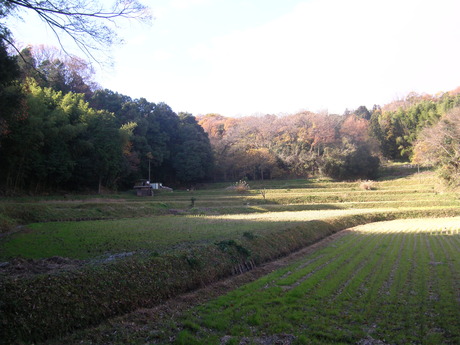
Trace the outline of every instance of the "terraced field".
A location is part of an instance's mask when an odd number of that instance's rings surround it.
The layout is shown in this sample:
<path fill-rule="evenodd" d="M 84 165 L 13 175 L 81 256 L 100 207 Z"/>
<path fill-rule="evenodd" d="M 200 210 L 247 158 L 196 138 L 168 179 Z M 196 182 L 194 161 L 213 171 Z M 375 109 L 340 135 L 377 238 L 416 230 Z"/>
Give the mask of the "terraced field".
<path fill-rule="evenodd" d="M 259 236 L 281 231 L 312 220 L 321 220 L 348 216 L 369 214 L 388 213 L 404 210 L 411 211 L 415 208 L 365 208 L 363 209 L 347 209 L 308 211 L 288 211 L 240 214 L 199 216 L 191 215 L 177 216 L 165 215 L 154 219 L 145 217 L 102 221 L 70 222 L 36 223 L 28 226 L 29 231 L 17 234 L 4 243 L 0 255 L 0 260 L 20 256 L 24 258 L 38 259 L 59 256 L 74 259 L 103 259 L 119 253 L 142 254 L 153 252 L 159 254 L 229 239 L 238 239 L 244 234 Z"/>
<path fill-rule="evenodd" d="M 137 198 L 131 193 L 106 196 L 72 196 L 41 198 L 25 198 L 0 199 L 0 326 L 0 342 L 48 343 L 54 337 L 58 343 L 73 343 L 64 336 L 76 329 L 86 328 L 141 308 L 152 308 L 177 295 L 253 269 L 303 248 L 343 229 L 354 227 L 328 247 L 310 254 L 297 263 L 193 311 L 180 320 L 175 319 L 161 329 L 144 320 L 145 325 L 126 330 L 126 325 L 110 326 L 102 341 L 89 330 L 89 338 L 75 334 L 77 344 L 111 343 L 248 344 L 302 343 L 419 344 L 460 344 L 459 237 L 460 196 L 456 193 L 442 190 L 432 172 L 417 173 L 413 170 L 400 169 L 395 176 L 387 176 L 373 183 L 373 189 L 363 189 L 361 182 L 335 182 L 322 179 L 254 182 L 248 192 L 240 194 L 219 183 L 191 191 L 180 190 L 169 193 L 160 193 L 151 198 Z M 398 219 L 399 223 L 373 222 Z"/>
<path fill-rule="evenodd" d="M 460 217 L 442 219 L 400 220 L 363 225 L 347 230 L 347 234 L 336 241 L 284 269 L 275 272 L 255 282 L 190 311 L 176 326 L 182 330 L 176 339 L 177 343 L 190 344 L 406 344 L 460 344 Z"/>
<path fill-rule="evenodd" d="M 0 202 L 0 226 L 2 212 L 27 224 L 27 228 L 17 226 L 14 231 L 0 238 L 0 262 L 16 257 L 41 259 L 58 256 L 76 259 L 102 259 L 122 253 L 150 253 L 159 254 L 182 248 L 229 239 L 237 240 L 245 233 L 264 235 L 283 230 L 310 220 L 320 220 L 354 215 L 403 213 L 434 214 L 455 214 L 460 207 L 460 199 L 457 193 L 438 191 L 437 181 L 433 173 L 427 172 L 375 182 L 373 190 L 363 190 L 358 182 L 335 182 L 324 180 L 298 180 L 254 182 L 253 188 L 246 193 L 240 194 L 225 189 L 223 184 L 192 191 L 176 191 L 172 193 L 161 193 L 152 198 L 137 198 L 127 194 L 106 197 L 75 199 L 68 197 L 64 200 L 27 198 L 15 201 L 8 199 L 5 203 Z M 265 190 L 265 199 L 259 192 Z M 195 203 L 191 207 L 192 197 Z"/>

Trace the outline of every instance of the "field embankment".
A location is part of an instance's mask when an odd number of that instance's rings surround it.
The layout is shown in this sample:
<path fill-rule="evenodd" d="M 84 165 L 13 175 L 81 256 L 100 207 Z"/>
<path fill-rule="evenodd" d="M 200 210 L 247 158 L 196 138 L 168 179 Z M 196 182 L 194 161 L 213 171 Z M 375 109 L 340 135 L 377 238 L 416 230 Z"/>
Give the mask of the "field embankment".
<path fill-rule="evenodd" d="M 459 201 L 455 194 L 435 192 L 429 175 L 378 182 L 376 190 L 362 190 L 357 183 L 345 183 L 298 181 L 271 182 L 264 197 L 256 190 L 240 195 L 221 189 L 212 189 L 193 192 L 194 206 L 190 205 L 190 192 L 178 192 L 159 195 L 153 200 L 137 200 L 100 202 L 99 211 L 115 203 L 112 220 L 31 224 L 20 230 L 3 236 L 0 241 L 0 260 L 3 261 L 0 288 L 1 340 L 7 342 L 14 340 L 37 341 L 95 324 L 109 317 L 152 305 L 177 294 L 215 281 L 225 276 L 242 272 L 262 263 L 290 253 L 342 229 L 377 221 L 401 218 L 454 216 L 460 214 Z M 56 256 L 75 261 L 75 265 L 65 270 L 46 270 L 37 275 L 22 271 L 19 264 L 16 274 L 10 270 L 12 263 L 23 260 L 29 263 L 38 263 Z M 45 207 L 71 209 L 75 203 L 93 212 L 94 203 L 48 201 Z M 132 217 L 153 209 L 161 210 L 166 216 L 135 217 L 120 219 L 125 211 Z M 17 202 L 23 204 L 40 203 L 25 200 Z M 414 206 L 407 201 L 413 197 Z M 136 209 L 132 214 L 126 209 Z M 27 256 L 32 259 L 16 259 Z"/>

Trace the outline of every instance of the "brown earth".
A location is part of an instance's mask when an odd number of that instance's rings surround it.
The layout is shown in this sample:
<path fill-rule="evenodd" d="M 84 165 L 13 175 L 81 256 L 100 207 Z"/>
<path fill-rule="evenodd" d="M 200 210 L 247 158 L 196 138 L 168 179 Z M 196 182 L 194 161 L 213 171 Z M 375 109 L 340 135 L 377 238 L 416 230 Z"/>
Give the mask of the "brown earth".
<path fill-rule="evenodd" d="M 35 275 L 36 274 L 49 273 L 53 273 L 64 270 L 69 270 L 81 267 L 84 263 L 84 261 L 56 256 L 44 259 L 35 259 L 15 258 L 5 262 L 0 262 L 0 276 L 5 276 L 17 278 Z"/>

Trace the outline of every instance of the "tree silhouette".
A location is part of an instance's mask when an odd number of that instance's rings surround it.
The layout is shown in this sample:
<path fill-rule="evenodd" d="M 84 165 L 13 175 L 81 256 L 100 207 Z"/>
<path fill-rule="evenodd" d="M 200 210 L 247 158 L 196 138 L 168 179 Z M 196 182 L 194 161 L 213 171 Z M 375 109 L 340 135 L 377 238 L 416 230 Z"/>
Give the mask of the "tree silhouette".
<path fill-rule="evenodd" d="M 115 21 L 120 18 L 148 21 L 151 17 L 146 7 L 137 0 L 116 0 L 110 9 L 105 8 L 99 1 L 86 0 L 0 0 L 0 19 L 10 16 L 20 17 L 21 9 L 33 12 L 50 28 L 57 38 L 62 49 L 66 51 L 62 41 L 65 36 L 69 37 L 86 56 L 96 61 L 93 52 L 112 45 L 121 41 L 115 31 Z M 8 43 L 16 50 L 9 30 L 4 24 L 0 24 L 0 38 Z"/>

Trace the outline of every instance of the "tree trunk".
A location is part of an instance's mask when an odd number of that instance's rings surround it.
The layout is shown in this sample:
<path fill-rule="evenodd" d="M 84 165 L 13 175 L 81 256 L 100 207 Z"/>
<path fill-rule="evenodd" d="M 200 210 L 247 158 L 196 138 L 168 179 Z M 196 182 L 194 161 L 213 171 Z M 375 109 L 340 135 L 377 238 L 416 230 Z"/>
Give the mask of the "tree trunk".
<path fill-rule="evenodd" d="M 98 194 L 101 194 L 102 190 L 102 176 L 99 176 L 98 190 Z"/>

